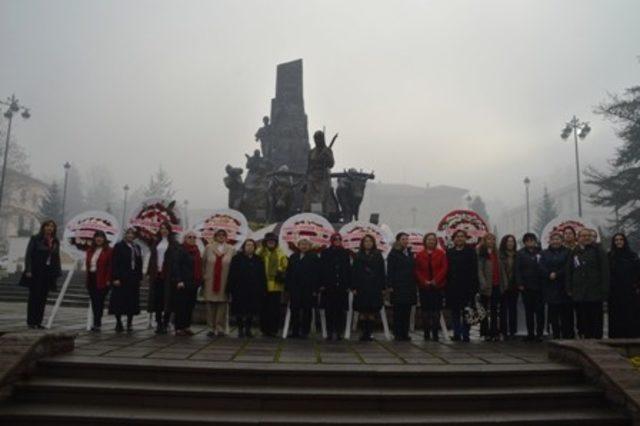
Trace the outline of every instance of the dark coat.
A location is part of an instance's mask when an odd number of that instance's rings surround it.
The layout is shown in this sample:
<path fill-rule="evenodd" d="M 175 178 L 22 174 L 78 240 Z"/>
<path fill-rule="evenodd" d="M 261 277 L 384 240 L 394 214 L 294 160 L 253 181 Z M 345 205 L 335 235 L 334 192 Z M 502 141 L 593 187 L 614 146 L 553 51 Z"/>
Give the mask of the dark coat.
<path fill-rule="evenodd" d="M 172 312 L 174 308 L 176 284 L 183 281 L 186 285 L 193 282 L 193 264 L 189 255 L 177 242 L 171 242 L 167 248 L 164 258 L 162 271 L 158 271 L 157 254 L 156 246 L 152 246 L 148 269 L 149 282 L 148 311 L 153 312 L 163 311 L 166 312 Z M 156 300 L 157 284 L 162 286 L 163 296 L 162 300 Z M 161 277 L 161 283 L 157 282 L 159 277 Z"/>
<path fill-rule="evenodd" d="M 535 292 L 542 292 L 543 281 L 542 272 L 540 266 L 540 250 L 537 248 L 530 250 L 525 247 L 519 250 L 516 259 L 516 268 L 515 272 L 516 282 L 519 287 L 523 287 L 524 291 Z"/>
<path fill-rule="evenodd" d="M 133 253 L 134 262 L 132 267 L 132 250 L 126 242 L 120 241 L 114 247 L 112 253 L 112 289 L 109 304 L 109 313 L 116 315 L 136 315 L 140 313 L 139 303 L 140 293 L 140 285 L 143 276 L 142 271 L 142 260 L 141 249 L 137 244 L 133 243 L 134 248 Z M 119 281 L 120 285 L 116 287 L 113 283 L 115 281 Z"/>
<path fill-rule="evenodd" d="M 260 313 L 262 302 L 267 290 L 267 283 L 265 270 L 263 260 L 256 255 L 249 257 L 243 253 L 238 253 L 233 257 L 230 266 L 226 291 L 231 295 L 231 314 L 238 316 L 258 315 Z"/>
<path fill-rule="evenodd" d="M 357 291 L 354 301 L 354 309 L 360 312 L 369 313 L 374 313 L 380 310 L 383 305 L 383 298 L 382 293 L 386 286 L 385 261 L 379 249 L 366 254 L 363 250 L 356 255 L 352 268 L 352 288 Z"/>
<path fill-rule="evenodd" d="M 447 249 L 447 259 L 448 263 L 447 278 L 447 284 L 445 288 L 446 303 L 449 308 L 460 308 L 469 305 L 473 300 L 479 288 L 478 273 L 478 263 L 476 250 L 471 247 L 466 247 L 461 250 L 454 248 Z"/>
<path fill-rule="evenodd" d="M 320 285 L 320 261 L 317 253 L 308 252 L 302 257 L 300 253 L 295 253 L 289 257 L 289 262 L 285 282 L 285 290 L 289 293 L 291 309 L 310 308 L 316 305 L 315 295 L 316 295 Z"/>
<path fill-rule="evenodd" d="M 29 272 L 33 275 L 29 283 L 36 286 L 43 285 L 52 286 L 51 290 L 55 290 L 57 278 L 61 277 L 60 244 L 58 239 L 53 239 L 51 251 L 44 240 L 44 237 L 38 234 L 31 237 L 26 250 L 25 257 L 25 272 Z"/>
<path fill-rule="evenodd" d="M 567 292 L 575 302 L 602 302 L 607 300 L 609 291 L 609 260 L 606 254 L 599 245 L 589 245 L 585 247 L 576 246 L 571 253 L 567 264 L 565 280 Z"/>
<path fill-rule="evenodd" d="M 321 268 L 321 279 L 320 286 L 325 288 L 320 299 L 320 307 L 324 309 L 327 308 L 327 303 L 336 304 L 341 310 L 348 310 L 348 292 L 351 287 L 351 252 L 346 248 L 329 247 L 321 252 L 320 258 Z"/>
<path fill-rule="evenodd" d="M 415 305 L 417 302 L 417 294 L 416 281 L 414 273 L 415 261 L 410 248 L 406 256 L 402 249 L 394 248 L 390 252 L 387 258 L 387 279 L 388 285 L 393 291 L 391 296 L 393 305 Z"/>
<path fill-rule="evenodd" d="M 609 338 L 633 338 L 640 337 L 640 301 L 638 291 L 640 284 L 640 261 L 637 254 L 630 250 L 616 250 L 609 253 L 610 277 L 610 290 L 608 302 Z"/>
<path fill-rule="evenodd" d="M 546 303 L 553 304 L 567 303 L 571 302 L 571 298 L 567 295 L 565 285 L 565 277 L 566 265 L 569 258 L 569 250 L 564 247 L 557 249 L 548 248 L 542 252 L 540 260 L 540 266 L 542 277 L 542 289 L 543 299 Z M 555 280 L 550 279 L 551 272 L 556 274 Z"/>

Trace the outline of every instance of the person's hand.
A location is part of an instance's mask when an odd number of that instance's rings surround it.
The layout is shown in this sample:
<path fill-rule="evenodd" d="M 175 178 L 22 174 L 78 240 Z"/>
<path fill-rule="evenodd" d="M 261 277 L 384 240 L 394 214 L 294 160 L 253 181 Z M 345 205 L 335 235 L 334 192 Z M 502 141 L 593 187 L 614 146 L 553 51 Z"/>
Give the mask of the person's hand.
<path fill-rule="evenodd" d="M 319 292 L 323 292 L 327 289 L 323 286 L 319 288 Z"/>
<path fill-rule="evenodd" d="M 113 284 L 115 287 L 119 287 L 121 284 L 120 280 L 115 280 L 114 279 Z"/>
<path fill-rule="evenodd" d="M 520 291 L 524 291 L 524 286 L 518 286 L 518 290 Z"/>
<path fill-rule="evenodd" d="M 356 296 L 357 294 L 357 290 L 355 289 L 353 289 L 351 290 L 353 295 Z"/>
<path fill-rule="evenodd" d="M 180 289 L 184 289 L 185 287 L 185 286 L 183 282 L 179 282 L 177 285 L 177 288 Z"/>
<path fill-rule="evenodd" d="M 550 274 L 550 278 L 551 280 L 555 280 L 557 276 L 555 272 L 551 272 Z"/>
<path fill-rule="evenodd" d="M 26 272 L 25 274 L 27 278 L 31 278 L 32 277 L 32 273 L 30 272 Z"/>

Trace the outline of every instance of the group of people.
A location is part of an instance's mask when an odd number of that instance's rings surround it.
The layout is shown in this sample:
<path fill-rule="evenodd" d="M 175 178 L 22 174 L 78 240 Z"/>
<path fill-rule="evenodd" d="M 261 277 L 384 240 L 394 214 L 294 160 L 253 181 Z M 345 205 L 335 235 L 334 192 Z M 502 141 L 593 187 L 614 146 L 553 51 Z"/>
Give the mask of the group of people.
<path fill-rule="evenodd" d="M 420 309 L 424 340 L 439 341 L 443 309 L 450 310 L 453 341 L 469 341 L 472 314 L 480 304 L 486 313 L 480 324 L 480 334 L 488 341 L 514 339 L 518 330 L 518 300 L 521 295 L 524 307 L 528 341 L 541 340 L 548 322 L 552 338 L 603 338 L 603 305 L 607 302 L 609 338 L 640 337 L 640 261 L 622 233 L 614 234 L 609 252 L 605 251 L 590 229 L 567 229 L 551 236 L 548 246 L 543 250 L 533 233 L 524 234 L 520 250 L 514 235 L 505 235 L 498 245 L 496 235 L 486 234 L 477 246 L 469 246 L 465 230 L 454 231 L 451 248 L 442 249 L 434 232 L 423 237 L 423 249 L 414 255 L 407 233 L 398 233 L 386 261 L 373 236 L 365 235 L 356 254 L 344 247 L 340 233 L 332 234 L 329 247 L 317 252 L 307 238 L 297 240 L 297 250 L 289 256 L 279 247 L 276 234 L 268 232 L 259 244 L 253 239 L 245 240 L 237 253 L 224 229 L 218 229 L 201 254 L 196 233 L 187 232 L 179 243 L 170 223 L 162 223 L 155 242 L 149 245 L 148 269 L 143 273 L 143 254 L 134 229 L 126 230 L 124 237 L 111 248 L 105 234 L 98 230 L 86 255 L 86 284 L 93 312 L 93 331 L 100 331 L 106 296 L 110 292 L 108 312 L 116 316 L 116 332 L 132 331 L 132 318 L 140 312 L 140 286 L 146 275 L 149 286 L 148 311 L 155 314 L 156 334 L 167 334 L 171 323 L 176 335 L 191 336 L 192 314 L 199 294 L 205 304 L 209 337 L 225 336 L 228 315 L 235 317 L 239 337 L 252 337 L 254 320 L 258 321 L 261 334 L 275 338 L 283 323 L 283 306 L 290 309 L 290 338 L 306 338 L 310 333 L 313 309 L 319 308 L 325 311 L 327 339 L 342 339 L 345 332 L 350 292 L 353 296 L 353 309 L 358 312 L 362 341 L 372 341 L 374 325 L 387 294 L 393 307 L 393 332 L 396 340 L 410 340 L 411 313 L 415 305 Z M 60 246 L 54 221 L 44 221 L 38 234 L 31 238 L 26 252 L 24 277 L 29 281 L 28 327 L 41 328 L 48 291 L 55 286 L 60 273 Z"/>

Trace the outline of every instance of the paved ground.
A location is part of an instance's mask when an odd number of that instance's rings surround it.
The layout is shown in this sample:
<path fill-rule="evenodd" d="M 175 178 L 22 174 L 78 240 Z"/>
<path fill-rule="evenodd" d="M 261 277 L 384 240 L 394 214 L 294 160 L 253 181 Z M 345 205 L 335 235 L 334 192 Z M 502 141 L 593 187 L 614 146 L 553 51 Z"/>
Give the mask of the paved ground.
<path fill-rule="evenodd" d="M 195 327 L 196 335 L 192 337 L 157 336 L 148 328 L 146 315 L 138 316 L 134 324 L 135 330 L 130 334 L 118 334 L 113 331 L 113 317 L 105 316 L 102 333 L 89 333 L 83 330 L 86 324 L 86 309 L 62 308 L 54 323 L 54 329 L 77 330 L 79 334 L 73 355 L 124 359 L 132 358 L 207 361 L 241 363 L 352 364 L 393 365 L 411 364 L 418 365 L 483 365 L 548 363 L 545 344 L 514 342 L 484 343 L 475 335 L 470 343 L 445 342 L 441 343 L 423 342 L 419 333 L 414 333 L 412 342 L 388 342 L 382 333 L 377 333 L 375 343 L 359 343 L 355 334 L 349 342 L 326 342 L 319 338 L 311 338 L 307 340 L 287 340 L 258 337 L 251 339 L 239 339 L 235 337 L 208 338 L 204 327 Z M 24 330 L 25 305 L 15 303 L 0 303 L 0 331 Z"/>

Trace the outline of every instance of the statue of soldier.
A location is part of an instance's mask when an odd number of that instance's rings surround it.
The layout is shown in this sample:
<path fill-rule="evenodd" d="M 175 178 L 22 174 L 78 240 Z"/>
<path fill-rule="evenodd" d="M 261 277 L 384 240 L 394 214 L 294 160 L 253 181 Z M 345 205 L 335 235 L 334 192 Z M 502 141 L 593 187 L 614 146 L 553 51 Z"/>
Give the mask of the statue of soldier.
<path fill-rule="evenodd" d="M 224 185 L 229 189 L 228 204 L 229 208 L 238 210 L 240 209 L 244 192 L 244 185 L 242 178 L 243 169 L 233 167 L 229 164 L 227 164 L 225 170 L 227 175 L 224 179 Z"/>
<path fill-rule="evenodd" d="M 262 155 L 266 158 L 270 160 L 272 159 L 273 149 L 273 145 L 272 130 L 269 118 L 268 116 L 263 116 L 263 126 L 259 128 L 255 135 L 256 142 L 260 142 L 261 146 Z"/>
<path fill-rule="evenodd" d="M 313 135 L 315 146 L 309 153 L 308 158 L 306 178 L 306 184 L 303 207 L 304 211 L 319 213 L 327 217 L 334 217 L 338 212 L 338 208 L 331 184 L 331 169 L 334 165 L 334 157 L 331 147 L 335 141 L 338 135 L 336 134 L 331 142 L 331 146 L 327 146 L 325 140 L 325 136 L 323 131 L 316 131 Z"/>

